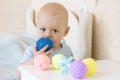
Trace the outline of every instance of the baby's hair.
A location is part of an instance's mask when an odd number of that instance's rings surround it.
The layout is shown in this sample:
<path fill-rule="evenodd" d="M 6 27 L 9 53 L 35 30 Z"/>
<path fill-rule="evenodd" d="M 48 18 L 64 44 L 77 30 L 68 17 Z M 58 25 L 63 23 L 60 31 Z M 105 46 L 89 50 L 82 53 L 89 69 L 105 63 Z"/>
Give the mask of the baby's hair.
<path fill-rule="evenodd" d="M 38 20 L 40 15 L 46 13 L 53 16 L 54 14 L 54 16 L 57 15 L 63 16 L 64 20 L 66 21 L 66 25 L 68 25 L 68 13 L 65 7 L 62 5 L 58 3 L 52 2 L 53 3 L 48 3 L 43 6 L 43 8 L 42 6 L 38 12 L 37 19 Z"/>

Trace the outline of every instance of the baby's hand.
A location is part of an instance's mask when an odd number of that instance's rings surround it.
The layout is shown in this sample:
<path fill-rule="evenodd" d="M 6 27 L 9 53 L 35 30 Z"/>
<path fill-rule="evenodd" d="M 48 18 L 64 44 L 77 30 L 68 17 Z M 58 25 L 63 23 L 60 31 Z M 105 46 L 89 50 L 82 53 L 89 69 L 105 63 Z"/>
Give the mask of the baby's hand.
<path fill-rule="evenodd" d="M 47 45 L 44 47 L 39 51 L 38 52 L 35 46 L 34 49 L 34 57 L 38 55 L 43 54 L 47 55 L 49 58 L 52 52 L 52 49 L 51 49 L 48 51 L 45 50 L 48 48 L 48 45 Z M 45 51 L 46 51 L 46 52 L 45 53 Z"/>

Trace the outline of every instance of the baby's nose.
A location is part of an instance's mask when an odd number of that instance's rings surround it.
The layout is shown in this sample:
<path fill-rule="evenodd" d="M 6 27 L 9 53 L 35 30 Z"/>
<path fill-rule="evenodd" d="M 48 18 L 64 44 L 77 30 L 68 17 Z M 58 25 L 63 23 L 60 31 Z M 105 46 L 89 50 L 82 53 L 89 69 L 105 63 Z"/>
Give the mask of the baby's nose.
<path fill-rule="evenodd" d="M 45 35 L 47 37 L 51 37 L 52 35 L 51 31 L 47 31 Z"/>

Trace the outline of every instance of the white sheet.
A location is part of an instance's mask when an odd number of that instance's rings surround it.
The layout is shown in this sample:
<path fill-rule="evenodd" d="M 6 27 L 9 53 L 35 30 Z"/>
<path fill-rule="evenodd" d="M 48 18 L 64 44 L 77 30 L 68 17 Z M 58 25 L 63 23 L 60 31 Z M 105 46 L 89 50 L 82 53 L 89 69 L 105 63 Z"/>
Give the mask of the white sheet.
<path fill-rule="evenodd" d="M 120 69 L 120 64 L 109 60 L 98 60 L 96 61 L 97 65 L 97 70 L 94 75 L 90 76 L 84 76 L 84 78 L 82 79 L 76 79 L 69 74 L 71 73 L 65 74 L 61 74 L 59 71 L 59 70 L 50 69 L 46 71 L 36 71 L 33 65 L 24 65 L 19 67 L 19 70 L 20 68 L 22 74 L 23 74 L 21 79 L 24 80 L 120 80 L 120 71 L 119 67 Z"/>

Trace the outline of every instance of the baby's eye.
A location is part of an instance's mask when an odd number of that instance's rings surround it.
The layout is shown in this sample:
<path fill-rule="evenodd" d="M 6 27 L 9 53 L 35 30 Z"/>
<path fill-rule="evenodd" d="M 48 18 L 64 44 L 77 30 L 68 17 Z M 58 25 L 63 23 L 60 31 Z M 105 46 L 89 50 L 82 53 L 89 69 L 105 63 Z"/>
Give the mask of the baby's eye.
<path fill-rule="evenodd" d="M 54 29 L 53 32 L 54 33 L 58 32 L 58 30 Z"/>
<path fill-rule="evenodd" d="M 47 30 L 44 28 L 40 28 L 41 31 L 44 32 Z"/>

